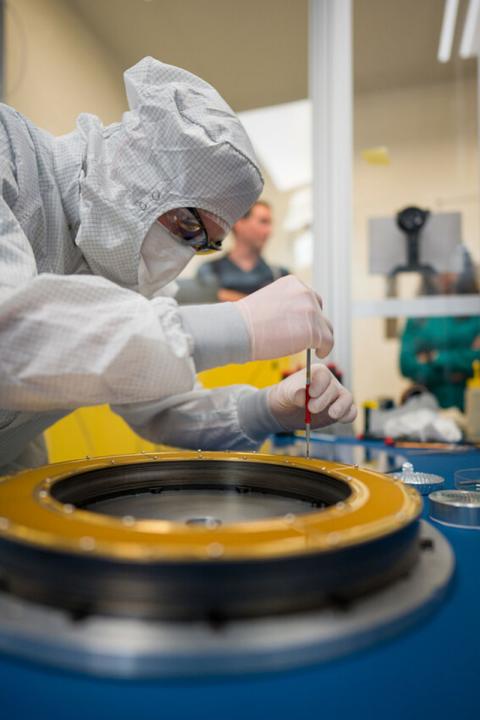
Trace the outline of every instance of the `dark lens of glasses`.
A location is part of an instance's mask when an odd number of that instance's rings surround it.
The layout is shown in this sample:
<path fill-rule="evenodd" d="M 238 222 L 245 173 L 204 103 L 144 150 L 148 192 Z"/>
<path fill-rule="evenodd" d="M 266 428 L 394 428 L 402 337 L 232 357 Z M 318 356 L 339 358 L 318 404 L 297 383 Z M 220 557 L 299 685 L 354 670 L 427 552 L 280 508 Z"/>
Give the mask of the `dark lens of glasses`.
<path fill-rule="evenodd" d="M 180 238 L 197 252 L 206 252 L 221 249 L 223 237 L 216 239 L 210 238 L 201 216 L 196 208 L 192 207 L 183 207 L 170 211 L 163 217 L 167 220 L 163 222 L 172 233 Z"/>
<path fill-rule="evenodd" d="M 177 225 L 181 235 L 186 241 L 198 235 L 207 234 L 200 219 L 193 214 L 190 209 L 182 208 L 177 211 L 176 215 Z"/>
<path fill-rule="evenodd" d="M 197 252 L 202 251 L 216 251 L 220 250 L 222 246 L 223 238 L 215 239 L 209 236 L 208 232 L 198 210 L 191 207 L 186 209 L 194 216 L 201 227 L 203 233 L 198 235 L 198 241 L 196 236 L 195 241 L 196 243 L 195 248 Z"/>

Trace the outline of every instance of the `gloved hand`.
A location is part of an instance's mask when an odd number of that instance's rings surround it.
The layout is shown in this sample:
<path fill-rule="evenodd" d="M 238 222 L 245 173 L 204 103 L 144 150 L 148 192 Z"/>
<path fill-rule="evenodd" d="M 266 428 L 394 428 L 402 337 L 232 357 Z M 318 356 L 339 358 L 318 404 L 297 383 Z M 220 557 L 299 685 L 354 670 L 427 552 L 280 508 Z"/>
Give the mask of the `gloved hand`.
<path fill-rule="evenodd" d="M 311 370 L 310 396 L 309 407 L 311 414 L 311 425 L 312 429 L 326 426 L 335 422 L 349 423 L 355 419 L 357 412 L 351 393 L 337 380 L 327 367 L 321 364 L 313 364 Z M 306 370 L 301 370 L 288 377 L 268 390 L 267 401 L 270 412 L 281 426 L 286 430 L 302 429 L 305 424 L 305 402 Z"/>
<path fill-rule="evenodd" d="M 292 275 L 281 278 L 267 286 L 236 302 L 235 306 L 240 312 L 246 324 L 249 333 L 251 345 L 251 360 L 269 359 L 289 355 L 309 348 L 315 348 L 319 357 L 326 357 L 333 347 L 333 328 L 322 312 L 322 300 L 316 293 Z"/>

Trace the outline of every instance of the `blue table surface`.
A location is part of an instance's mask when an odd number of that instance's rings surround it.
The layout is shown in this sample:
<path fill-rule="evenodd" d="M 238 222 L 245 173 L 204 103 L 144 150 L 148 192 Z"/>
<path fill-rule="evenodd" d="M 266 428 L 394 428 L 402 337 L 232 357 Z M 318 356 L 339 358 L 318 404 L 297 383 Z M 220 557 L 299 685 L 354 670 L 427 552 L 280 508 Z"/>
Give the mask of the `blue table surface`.
<path fill-rule="evenodd" d="M 289 671 L 218 678 L 159 681 L 135 681 L 100 679 L 56 670 L 0 655 L 0 717 L 7 719 L 67 718 L 71 720 L 94 718 L 150 718 L 224 718 L 228 720 L 328 718 L 339 720 L 355 717 L 364 720 L 429 718 L 455 720 L 480 717 L 480 531 L 455 529 L 436 525 L 450 541 L 456 556 L 456 573 L 446 598 L 433 614 L 401 635 L 368 649 L 334 661 Z M 447 487 L 453 487 L 454 470 L 466 467 L 480 467 L 480 452 L 475 450 L 459 453 L 438 453 L 402 450 L 415 464 L 416 469 L 439 474 L 446 478 Z M 380 448 L 379 442 L 364 443 L 371 448 Z"/>

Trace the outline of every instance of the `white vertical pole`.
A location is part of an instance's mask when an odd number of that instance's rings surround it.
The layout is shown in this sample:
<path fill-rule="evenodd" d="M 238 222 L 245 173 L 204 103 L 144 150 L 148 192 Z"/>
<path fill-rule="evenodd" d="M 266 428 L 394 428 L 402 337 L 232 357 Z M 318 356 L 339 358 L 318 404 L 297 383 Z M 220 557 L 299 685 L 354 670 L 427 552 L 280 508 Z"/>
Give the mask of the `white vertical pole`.
<path fill-rule="evenodd" d="M 335 345 L 330 358 L 343 370 L 345 384 L 351 388 L 351 247 L 352 225 L 352 112 L 353 100 L 352 65 L 352 21 L 351 0 L 310 0 L 309 33 L 309 79 L 312 104 L 313 153 L 313 283 L 315 290 L 323 297 L 325 312 L 334 327 Z"/>

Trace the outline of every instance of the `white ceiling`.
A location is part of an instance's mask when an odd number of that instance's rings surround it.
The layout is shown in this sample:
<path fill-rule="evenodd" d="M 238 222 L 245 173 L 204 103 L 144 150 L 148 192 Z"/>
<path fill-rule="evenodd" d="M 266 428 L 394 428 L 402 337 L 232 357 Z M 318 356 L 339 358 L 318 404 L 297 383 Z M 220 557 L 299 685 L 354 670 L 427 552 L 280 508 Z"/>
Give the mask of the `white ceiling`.
<path fill-rule="evenodd" d="M 356 88 L 361 91 L 384 90 L 390 88 L 446 82 L 475 71 L 476 60 L 462 60 L 457 56 L 468 0 L 460 0 L 452 57 L 449 63 L 443 64 L 436 61 L 444 11 L 444 0 L 353 0 L 354 14 L 354 61 Z"/>
<path fill-rule="evenodd" d="M 304 98 L 308 93 L 308 0 L 69 0 L 111 54 L 114 61 L 122 71 L 146 55 L 152 55 L 166 62 L 184 67 L 208 80 L 237 111 L 276 104 Z M 476 62 L 455 60 L 445 65 L 438 64 L 436 57 L 443 14 L 444 0 L 353 0 L 354 16 L 354 70 L 356 91 L 364 92 L 446 81 L 474 72 Z M 460 0 L 460 15 L 464 16 L 466 0 Z M 463 16 L 458 24 L 463 28 Z M 458 46 L 458 31 L 454 51 Z"/>

